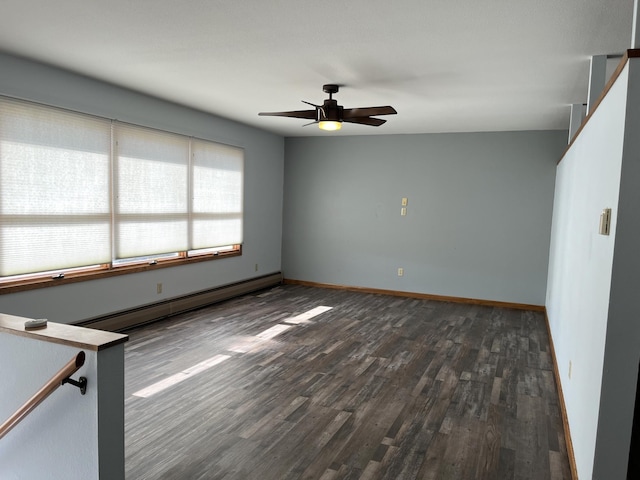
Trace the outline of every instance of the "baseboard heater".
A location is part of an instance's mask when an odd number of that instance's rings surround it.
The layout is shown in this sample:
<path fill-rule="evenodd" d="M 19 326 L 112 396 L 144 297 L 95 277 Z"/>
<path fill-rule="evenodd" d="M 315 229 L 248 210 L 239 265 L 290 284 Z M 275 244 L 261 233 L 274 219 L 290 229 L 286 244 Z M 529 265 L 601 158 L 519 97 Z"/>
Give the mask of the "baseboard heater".
<path fill-rule="evenodd" d="M 233 298 L 242 295 L 274 286 L 282 283 L 282 273 L 271 274 L 183 296 L 103 316 L 98 317 L 79 323 L 80 326 L 115 332 L 124 330 L 174 315 Z"/>

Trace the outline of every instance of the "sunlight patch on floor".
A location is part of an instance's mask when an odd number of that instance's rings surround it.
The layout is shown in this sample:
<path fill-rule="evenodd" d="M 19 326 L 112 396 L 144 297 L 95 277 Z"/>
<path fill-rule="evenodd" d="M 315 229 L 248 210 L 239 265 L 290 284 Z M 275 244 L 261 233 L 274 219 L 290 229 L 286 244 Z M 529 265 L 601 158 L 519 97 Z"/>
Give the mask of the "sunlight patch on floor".
<path fill-rule="evenodd" d="M 216 365 L 217 365 L 232 357 L 228 355 L 217 355 L 213 357 L 197 364 L 189 368 L 162 380 L 132 394 L 133 396 L 147 398 L 183 381 Z"/>
<path fill-rule="evenodd" d="M 324 306 L 319 306 L 306 312 L 291 318 L 282 321 L 289 324 L 298 324 L 306 322 L 311 319 L 327 311 L 332 309 L 334 307 Z"/>
<path fill-rule="evenodd" d="M 267 342 L 297 325 L 304 323 L 308 323 L 313 318 L 332 309 L 334 307 L 324 306 L 318 306 L 308 311 L 288 319 L 261 332 L 254 336 L 242 338 L 229 347 L 226 351 L 237 353 L 246 353 Z M 232 357 L 229 355 L 223 355 L 219 354 L 180 372 L 166 378 L 132 394 L 134 396 L 144 398 L 148 398 L 195 375 L 223 362 Z"/>

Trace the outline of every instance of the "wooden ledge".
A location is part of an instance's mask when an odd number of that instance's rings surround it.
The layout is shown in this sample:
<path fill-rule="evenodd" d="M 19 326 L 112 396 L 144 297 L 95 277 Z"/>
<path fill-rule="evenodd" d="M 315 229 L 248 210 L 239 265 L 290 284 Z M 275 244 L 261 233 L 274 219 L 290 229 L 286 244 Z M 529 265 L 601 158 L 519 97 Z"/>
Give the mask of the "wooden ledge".
<path fill-rule="evenodd" d="M 48 322 L 46 327 L 33 330 L 26 330 L 24 326 L 25 322 L 30 319 L 22 317 L 5 314 L 0 313 L 0 333 L 6 333 L 25 337 L 37 340 L 60 344 L 95 351 L 100 351 L 125 342 L 129 339 L 127 335 L 109 332 L 72 325 Z"/>
<path fill-rule="evenodd" d="M 594 112 L 603 100 L 618 78 L 621 74 L 630 59 L 635 58 L 640 58 L 640 49 L 628 49 L 623 55 L 621 60 L 594 104 L 583 120 L 582 123 L 567 146 L 564 152 L 556 164 L 560 164 L 589 120 Z"/>

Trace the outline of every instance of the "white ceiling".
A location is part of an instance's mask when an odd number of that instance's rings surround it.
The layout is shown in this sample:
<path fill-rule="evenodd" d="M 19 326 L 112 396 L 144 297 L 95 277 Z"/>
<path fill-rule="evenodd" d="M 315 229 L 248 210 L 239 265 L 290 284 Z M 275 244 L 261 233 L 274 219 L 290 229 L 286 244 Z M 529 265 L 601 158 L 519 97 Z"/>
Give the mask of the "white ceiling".
<path fill-rule="evenodd" d="M 343 85 L 335 97 L 344 108 L 391 105 L 399 112 L 380 127 L 346 124 L 339 135 L 479 131 L 568 129 L 570 103 L 586 103 L 590 55 L 621 53 L 631 45 L 633 0 L 269 0 L 181 0 L 0 0 L 0 50 L 45 62 L 287 136 L 328 135 L 313 126 L 303 128 L 304 119 L 258 117 L 257 112 L 308 109 L 300 100 L 321 103 L 327 96 L 321 89 L 326 82 Z"/>

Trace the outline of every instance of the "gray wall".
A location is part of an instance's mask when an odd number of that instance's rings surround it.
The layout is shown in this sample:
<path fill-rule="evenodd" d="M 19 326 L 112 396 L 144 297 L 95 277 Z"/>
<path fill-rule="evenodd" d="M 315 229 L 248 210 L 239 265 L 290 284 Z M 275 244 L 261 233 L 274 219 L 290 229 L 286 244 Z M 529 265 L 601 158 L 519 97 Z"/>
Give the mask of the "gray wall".
<path fill-rule="evenodd" d="M 0 296 L 0 312 L 29 317 L 46 317 L 51 321 L 70 323 L 214 287 L 281 270 L 282 201 L 283 187 L 284 138 L 257 129 L 51 67 L 0 53 L 0 94 L 30 100 L 123 121 L 239 146 L 245 148 L 245 197 L 244 240 L 242 256 L 197 264 L 60 286 Z M 156 283 L 163 283 L 163 294 L 156 294 Z"/>
<path fill-rule="evenodd" d="M 566 131 L 545 131 L 306 138 L 287 138 L 285 146 L 285 177 L 283 251 L 283 271 L 285 278 L 324 283 L 539 305 L 544 305 L 556 162 L 566 147 Z M 402 196 L 408 198 L 407 216 L 400 216 Z M 404 268 L 404 277 L 397 277 L 398 266 Z"/>

